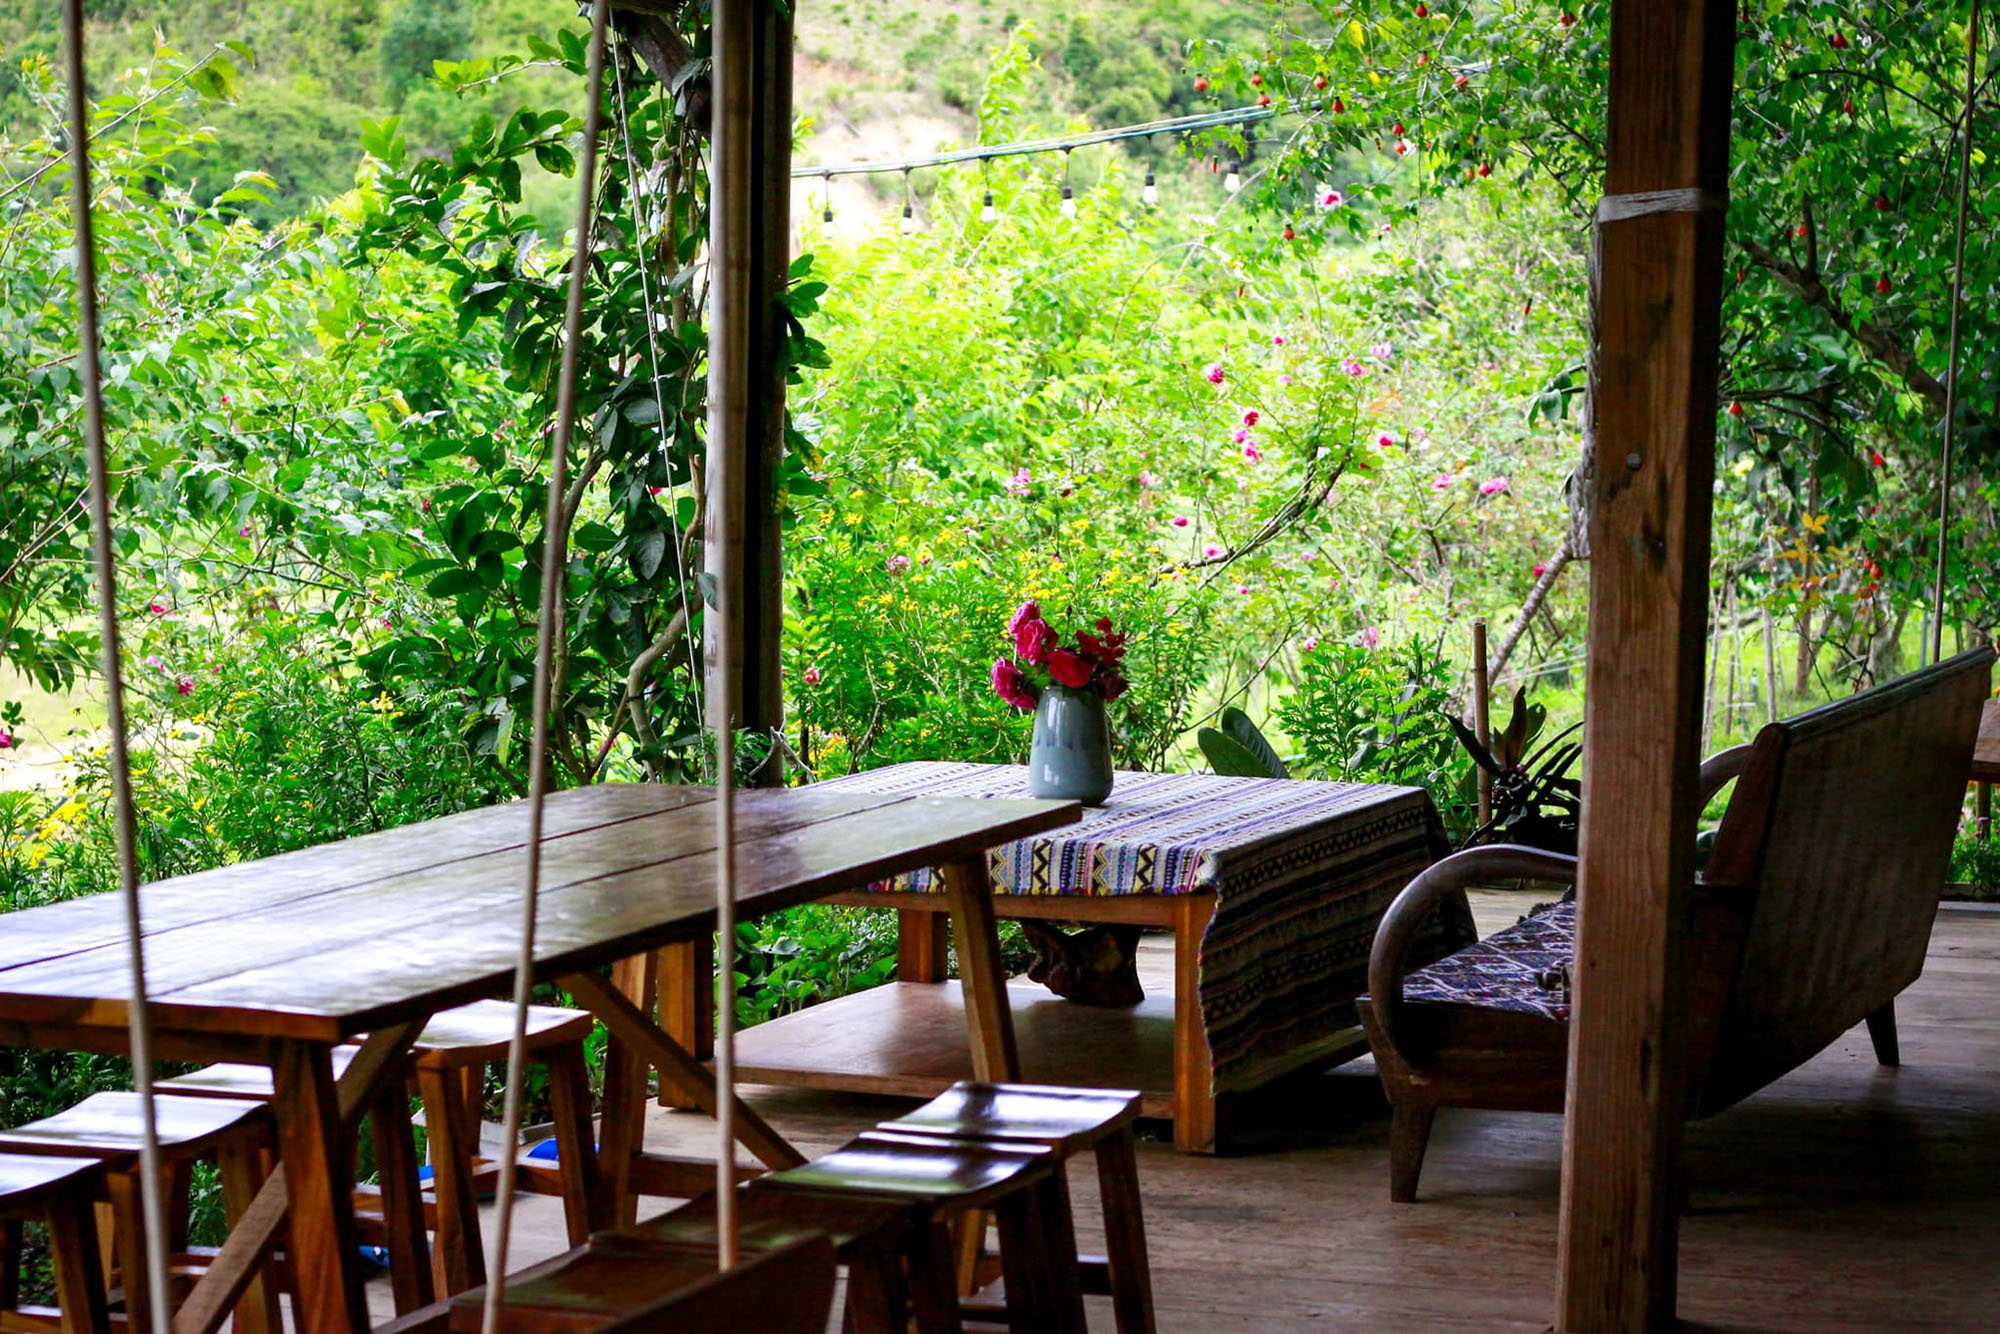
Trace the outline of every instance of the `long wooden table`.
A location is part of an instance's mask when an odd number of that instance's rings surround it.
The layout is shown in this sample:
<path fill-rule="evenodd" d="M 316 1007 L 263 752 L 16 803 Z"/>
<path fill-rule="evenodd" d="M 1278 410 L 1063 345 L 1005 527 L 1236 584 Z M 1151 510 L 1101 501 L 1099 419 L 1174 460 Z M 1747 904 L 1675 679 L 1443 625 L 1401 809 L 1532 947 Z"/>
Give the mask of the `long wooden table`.
<path fill-rule="evenodd" d="M 1977 837 L 1983 841 L 1991 837 L 1992 815 L 1992 786 L 2000 781 L 2000 699 L 1991 699 L 1984 707 L 1973 760 L 1971 779 L 1976 785 L 1975 821 Z"/>
<path fill-rule="evenodd" d="M 527 809 L 514 803 L 146 886 L 141 895 L 149 994 L 160 1059 L 255 1062 L 273 1068 L 282 1162 L 177 1317 L 176 1332 L 217 1329 L 285 1220 L 308 1332 L 365 1329 L 352 1210 L 352 1139 L 367 1108 L 395 1079 L 409 1046 L 434 1011 L 509 991 L 517 948 Z M 597 1161 L 589 1166 L 594 1225 L 630 1222 L 637 1193 L 691 1193 L 712 1181 L 713 1165 L 642 1153 L 645 1067 L 656 1064 L 713 1111 L 717 1095 L 711 1074 L 654 1023 L 644 985 L 646 955 L 664 945 L 706 938 L 714 929 L 715 818 L 709 789 L 611 783 L 552 795 L 546 813 L 535 958 L 537 978 L 557 981 L 608 1025 L 605 1101 Z M 1076 802 L 946 799 L 794 790 L 741 793 L 735 830 L 739 912 L 747 918 L 921 868 L 943 864 L 966 988 L 966 1021 L 979 1078 L 1018 1079 L 1019 1065 L 995 928 L 986 850 L 1078 819 Z M 0 928 L 0 1045 L 127 1053 L 128 955 L 119 900 L 107 895 L 9 914 Z M 739 1101 L 739 1140 L 772 1167 L 803 1161 L 796 1151 Z M 367 1034 L 361 1053 L 335 1081 L 332 1047 Z"/>

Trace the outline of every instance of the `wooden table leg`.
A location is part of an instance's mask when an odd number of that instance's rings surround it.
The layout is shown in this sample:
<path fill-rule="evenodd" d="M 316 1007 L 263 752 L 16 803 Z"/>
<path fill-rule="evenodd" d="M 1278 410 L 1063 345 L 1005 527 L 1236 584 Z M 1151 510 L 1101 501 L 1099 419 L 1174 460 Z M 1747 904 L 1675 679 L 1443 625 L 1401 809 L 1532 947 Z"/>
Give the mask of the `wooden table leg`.
<path fill-rule="evenodd" d="M 969 1031 L 974 1079 L 984 1082 L 1018 1081 L 1022 1078 L 997 929 L 990 872 L 984 854 L 947 865 L 942 872 L 958 956 L 964 1009 Z"/>
<path fill-rule="evenodd" d="M 897 909 L 897 980 L 907 982 L 943 982 L 948 970 L 949 918 L 947 913 L 917 909 Z"/>
<path fill-rule="evenodd" d="M 1219 1131 L 1216 1099 L 1213 1090 L 1212 1056 L 1207 1040 L 1200 996 L 1200 950 L 1216 904 L 1213 895 L 1187 895 L 1176 905 L 1175 932 L 1174 1117 L 1175 1145 L 1181 1152 L 1214 1153 Z"/>
<path fill-rule="evenodd" d="M 712 1060 L 715 993 L 712 940 L 706 938 L 696 941 L 680 942 L 660 948 L 655 955 L 660 1025 L 672 1040 L 699 1060 Z M 657 1100 L 662 1107 L 687 1109 L 696 1106 L 693 1097 L 660 1071 Z M 632 997 L 644 1010 L 649 1008 L 641 995 Z"/>
<path fill-rule="evenodd" d="M 369 1325 L 357 1264 L 358 1255 L 352 1208 L 352 1171 L 331 1064 L 331 1046 L 321 1043 L 290 1041 L 283 1043 L 274 1073 L 276 1110 L 289 1206 L 290 1257 L 307 1334 L 362 1333 Z"/>
<path fill-rule="evenodd" d="M 607 1036 L 604 1061 L 603 1112 L 599 1130 L 597 1189 L 592 1215 L 592 1230 L 631 1226 L 636 1220 L 637 1198 L 631 1188 L 631 1160 L 643 1149 L 647 1062 L 643 1054 L 613 1032 Z M 653 955 L 648 954 L 622 960 L 613 967 L 612 988 L 645 1015 L 651 1015 Z M 662 1075 L 662 1089 L 669 1081 Z"/>

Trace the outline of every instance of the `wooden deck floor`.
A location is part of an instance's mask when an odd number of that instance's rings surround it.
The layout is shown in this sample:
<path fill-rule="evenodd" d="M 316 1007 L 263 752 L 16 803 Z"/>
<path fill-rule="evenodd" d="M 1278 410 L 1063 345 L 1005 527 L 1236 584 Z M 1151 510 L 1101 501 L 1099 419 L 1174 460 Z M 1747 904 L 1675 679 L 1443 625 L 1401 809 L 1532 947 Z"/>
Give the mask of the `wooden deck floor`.
<path fill-rule="evenodd" d="M 1901 1001 L 1903 1068 L 1878 1069 L 1861 1029 L 1773 1088 L 1688 1131 L 1693 1210 L 1682 1225 L 1681 1314 L 1692 1326 L 1734 1329 L 2000 1329 L 2000 913 L 1948 910 L 1940 916 L 1924 978 Z M 1366 1059 L 1235 1108 L 1243 1142 L 1235 1157 L 1185 1158 L 1157 1140 L 1142 1146 L 1141 1163 L 1162 1330 L 1196 1333 L 1239 1330 L 1545 1328 L 1552 1311 L 1561 1126 L 1558 1117 L 1459 1111 L 1440 1115 L 1417 1205 L 1395 1206 L 1387 1200 L 1387 1112 Z M 764 1089 L 750 1099 L 808 1152 L 828 1148 L 908 1102 L 867 1096 Z M 516 1264 L 561 1245 L 554 1200 L 525 1201 Z M 648 1146 L 705 1147 L 709 1122 L 689 1114 L 656 1112 Z M 1478 907 L 1483 931 L 1513 920 L 1519 900 L 1496 895 Z M 1081 1227 L 1098 1228 L 1094 1189 L 1081 1174 L 1075 1181 Z M 1150 948 L 1146 956 L 1148 986 L 1168 987 Z M 1093 1299 L 1092 1328 L 1110 1329 L 1109 1307 Z"/>

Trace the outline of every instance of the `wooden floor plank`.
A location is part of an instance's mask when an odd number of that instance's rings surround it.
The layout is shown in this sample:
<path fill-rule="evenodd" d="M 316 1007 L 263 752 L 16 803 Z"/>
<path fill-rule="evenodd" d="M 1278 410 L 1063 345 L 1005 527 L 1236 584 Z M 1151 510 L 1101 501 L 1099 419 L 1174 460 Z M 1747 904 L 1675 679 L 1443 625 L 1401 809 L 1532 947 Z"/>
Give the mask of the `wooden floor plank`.
<path fill-rule="evenodd" d="M 2000 964 L 1974 962 L 2000 948 L 2000 915 L 1947 910 L 1940 915 L 1926 973 L 1900 1003 L 1905 1065 L 1891 1072 L 1877 1067 L 1860 1028 L 1804 1067 L 1724 1114 L 1688 1127 L 1693 1210 L 1683 1222 L 1680 1309 L 1690 1328 L 1744 1330 L 1989 1330 L 2000 1320 L 2000 1025 Z M 1244 1100 L 1232 1112 L 1247 1151 L 1219 1160 L 1179 1156 L 1151 1123 L 1139 1158 L 1161 1331 L 1178 1334 L 1224 1331 L 1545 1329 L 1553 1310 L 1560 1121 L 1552 1116 L 1447 1110 L 1439 1116 L 1419 1204 L 1398 1206 L 1387 1201 L 1387 1114 L 1366 1060 Z M 795 1089 L 752 1089 L 748 1099 L 800 1148 L 820 1152 L 910 1105 L 906 1099 Z M 711 1123 L 696 1114 L 654 1110 L 647 1134 L 651 1149 L 701 1153 L 711 1142 Z M 547 1221 L 524 1220 L 516 1235 L 521 1263 L 564 1245 L 559 1213 L 538 1199 Z M 1089 1171 L 1078 1167 L 1070 1183 L 1086 1250 L 1100 1249 L 1101 1216 Z M 1482 896 L 1475 906 L 1484 931 L 1511 922 L 1542 894 Z M 1170 993 L 1170 961 L 1160 937 L 1148 937 L 1140 951 L 1142 978 L 1156 997 Z M 1109 1302 L 1091 1298 L 1092 1328 L 1110 1328 Z"/>

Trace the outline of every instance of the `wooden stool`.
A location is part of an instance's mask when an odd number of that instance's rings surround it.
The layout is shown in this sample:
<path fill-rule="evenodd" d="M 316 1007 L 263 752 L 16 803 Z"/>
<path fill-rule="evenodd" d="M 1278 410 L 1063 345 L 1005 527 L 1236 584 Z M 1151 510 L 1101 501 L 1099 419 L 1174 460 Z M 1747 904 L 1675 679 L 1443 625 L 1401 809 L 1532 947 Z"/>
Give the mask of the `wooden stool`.
<path fill-rule="evenodd" d="M 0 1153 L 91 1159 L 103 1167 L 98 1198 L 108 1206 L 110 1227 L 99 1231 L 108 1271 L 114 1267 L 123 1280 L 124 1311 L 128 1329 L 148 1329 L 152 1310 L 145 1278 L 146 1233 L 141 1198 L 140 1161 L 144 1108 L 138 1093 L 103 1091 L 56 1115 L 0 1133 Z M 221 1175 L 226 1221 L 233 1227 L 265 1181 L 261 1153 L 270 1143 L 271 1127 L 265 1107 L 245 1101 L 160 1095 L 154 1099 L 158 1141 L 163 1165 L 171 1180 L 182 1179 L 193 1162 L 213 1157 Z M 235 1329 L 246 1334 L 276 1334 L 280 1329 L 275 1285 L 268 1267 L 250 1281 L 235 1309 Z M 178 1276 L 204 1271 L 208 1257 L 181 1252 L 170 1257 Z"/>
<path fill-rule="evenodd" d="M 58 1331 L 62 1334 L 106 1334 L 109 1327 L 93 1204 L 102 1192 L 102 1168 L 90 1160 L 0 1154 L 0 1328 Z M 21 1223 L 39 1221 L 47 1226 L 59 1307 L 22 1307 L 20 1289 Z"/>
<path fill-rule="evenodd" d="M 1055 1152 L 1037 1144 L 978 1143 L 928 1135 L 908 1135 L 879 1130 L 863 1133 L 843 1147 L 808 1164 L 757 1178 L 755 1189 L 787 1197 L 792 1208 L 810 1207 L 828 1200 L 892 1200 L 928 1209 L 931 1237 L 942 1235 L 939 1225 L 991 1210 L 999 1224 L 1009 1326 L 1018 1334 L 1082 1334 L 1085 1327 L 1073 1226 Z M 931 1273 L 917 1290 L 937 1281 L 937 1247 L 931 1246 Z M 955 1281 L 955 1267 L 947 1264 L 944 1275 Z M 951 1321 L 959 1318 L 954 1300 Z"/>
<path fill-rule="evenodd" d="M 1109 1257 L 1082 1257 L 1079 1262 L 1085 1291 L 1111 1295 L 1119 1334 L 1152 1334 L 1155 1324 L 1141 1196 L 1137 1178 L 1134 1129 L 1142 1099 L 1138 1091 L 961 1082 L 928 1103 L 880 1126 L 881 1131 L 989 1143 L 1043 1145 L 1063 1160 L 1088 1149 L 1095 1152 Z M 1065 1174 L 1059 1166 L 1054 1176 L 1066 1191 Z"/>
<path fill-rule="evenodd" d="M 452 1296 L 486 1282 L 486 1271 L 477 1210 L 480 1193 L 497 1179 L 499 1165 L 480 1156 L 480 1119 L 488 1063 L 505 1060 L 515 1024 L 512 1004 L 496 1000 L 478 1002 L 433 1016 L 413 1047 L 412 1067 L 423 1103 L 436 1206 L 435 1278 L 440 1295 Z M 596 1022 L 588 1012 L 544 1006 L 529 1007 L 526 1053 L 547 1068 L 558 1150 L 556 1169 L 512 1163 L 521 1188 L 562 1196 L 568 1235 L 572 1246 L 582 1245 L 590 1236 L 590 1204 L 596 1177 L 595 1141 L 584 1044 Z"/>
<path fill-rule="evenodd" d="M 513 1029 L 513 1005 L 498 1000 L 477 1002 L 433 1016 L 411 1049 L 410 1074 L 423 1100 L 434 1204 L 423 1207 L 415 1164 L 392 1160 L 411 1139 L 409 1109 L 402 1091 L 387 1092 L 371 1110 L 384 1189 L 379 1200 L 362 1192 L 356 1202 L 361 1219 L 380 1218 L 381 1238 L 391 1252 L 398 1313 L 419 1309 L 437 1295 L 450 1296 L 484 1283 L 486 1274 L 477 1211 L 480 1197 L 496 1185 L 500 1166 L 480 1154 L 480 1119 L 488 1063 L 505 1060 Z M 595 1022 L 586 1011 L 532 1005 L 528 1016 L 527 1053 L 548 1068 L 555 1117 L 557 1161 L 516 1161 L 517 1183 L 522 1189 L 563 1197 L 568 1235 L 573 1247 L 589 1238 L 589 1200 L 595 1185 L 595 1146 L 584 1044 Z M 262 1066 L 221 1064 L 160 1083 L 162 1088 L 194 1096 L 270 1099 L 273 1088 L 270 1071 Z M 394 1256 L 423 1251 L 411 1238 L 427 1224 L 437 1235 L 430 1252 L 431 1276 L 419 1278 L 414 1264 L 395 1265 Z M 359 1048 L 343 1047 L 334 1052 L 336 1078 Z"/>
<path fill-rule="evenodd" d="M 357 1232 L 365 1244 L 384 1246 L 390 1257 L 390 1274 L 395 1307 L 399 1314 L 422 1308 L 436 1297 L 426 1231 L 429 1225 L 415 1148 L 414 1129 L 407 1093 L 393 1082 L 379 1094 L 370 1111 L 380 1187 L 356 1186 L 353 1202 Z M 157 1082 L 160 1091 L 178 1096 L 269 1102 L 275 1094 L 271 1069 L 255 1064 L 221 1063 Z M 343 1045 L 332 1051 L 332 1071 L 337 1080 L 361 1049 Z M 266 1176 L 273 1157 L 269 1149 L 262 1151 Z"/>

